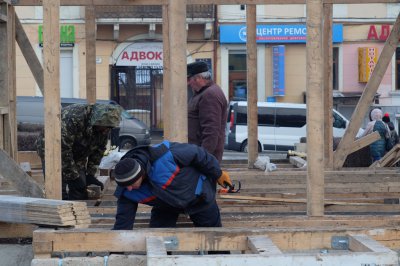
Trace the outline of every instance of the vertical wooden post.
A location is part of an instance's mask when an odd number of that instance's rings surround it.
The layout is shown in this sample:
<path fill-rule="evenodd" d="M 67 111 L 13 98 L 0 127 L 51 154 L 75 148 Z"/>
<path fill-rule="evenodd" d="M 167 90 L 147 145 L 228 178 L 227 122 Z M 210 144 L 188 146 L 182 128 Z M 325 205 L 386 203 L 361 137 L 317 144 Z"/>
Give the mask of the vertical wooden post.
<path fill-rule="evenodd" d="M 258 121 L 257 98 L 257 55 L 256 32 L 256 5 L 246 5 L 247 39 L 247 45 L 246 43 L 247 51 L 247 103 L 248 116 L 247 120 L 248 130 L 248 167 L 253 168 L 258 155 Z"/>
<path fill-rule="evenodd" d="M 307 5 L 306 9 L 307 17 L 306 71 L 307 105 L 307 197 L 307 214 L 310 216 L 324 216 L 324 125 L 323 116 L 324 112 L 323 99 L 323 72 L 322 25 L 322 21 L 323 7 L 322 0 L 306 0 Z"/>
<path fill-rule="evenodd" d="M 96 33 L 95 10 L 95 6 L 85 6 L 85 24 L 86 46 L 86 91 L 87 99 L 88 103 L 96 103 Z"/>
<path fill-rule="evenodd" d="M 8 80 L 9 84 L 8 95 L 8 101 L 9 113 L 7 117 L 8 121 L 7 127 L 9 132 L 9 138 L 8 142 L 9 144 L 8 149 L 10 157 L 16 160 L 17 158 L 17 136 L 16 113 L 16 44 L 15 46 L 16 40 L 15 17 L 16 15 L 14 6 L 8 5 L 8 29 L 9 57 L 8 59 L 9 63 Z"/>
<path fill-rule="evenodd" d="M 8 52 L 9 54 L 8 39 L 8 30 L 7 25 L 8 15 L 8 7 L 7 3 L 2 2 L 4 3 L 0 3 L 0 57 L 0 109 L 1 107 L 0 116 L 0 148 L 5 149 L 6 138 L 5 125 L 7 121 L 6 116 L 9 111 L 8 104 L 9 104 L 8 100 L 9 98 L 8 94 L 9 88 L 8 73 L 9 67 Z M 6 150 L 7 154 L 9 152 Z"/>
<path fill-rule="evenodd" d="M 163 107 L 163 131 L 164 139 L 170 139 L 171 135 L 170 129 L 171 117 L 170 119 L 171 102 L 169 98 L 170 94 L 170 66 L 171 62 L 170 57 L 170 49 L 169 44 L 170 46 L 169 35 L 169 16 L 168 9 L 169 9 L 168 5 L 162 5 L 163 23 L 162 27 L 163 37 L 163 103 L 162 101 Z"/>
<path fill-rule="evenodd" d="M 332 33 L 332 20 L 333 4 L 324 4 L 323 8 L 324 10 L 323 38 L 323 51 L 324 59 L 323 57 L 324 71 L 324 107 L 324 120 L 325 122 L 324 133 L 325 147 L 324 145 L 325 163 L 325 168 L 329 169 L 333 169 L 333 120 L 332 116 L 333 102 L 333 56 Z"/>
<path fill-rule="evenodd" d="M 186 55 L 187 47 L 186 16 L 186 0 L 168 0 L 168 13 L 174 15 L 169 17 L 169 38 L 170 58 L 173 58 L 173 62 L 170 63 L 170 82 L 169 86 L 170 90 L 169 98 L 171 106 L 170 110 L 170 140 L 180 142 L 187 142 L 188 137 L 187 105 L 187 82 L 186 75 L 187 71 L 186 67 L 187 63 Z"/>
<path fill-rule="evenodd" d="M 45 111 L 44 115 L 45 127 L 45 188 L 46 198 L 53 199 L 61 199 L 61 130 L 60 85 L 60 47 L 59 14 L 60 0 L 43 0 L 43 38 L 44 66 L 44 103 Z"/>

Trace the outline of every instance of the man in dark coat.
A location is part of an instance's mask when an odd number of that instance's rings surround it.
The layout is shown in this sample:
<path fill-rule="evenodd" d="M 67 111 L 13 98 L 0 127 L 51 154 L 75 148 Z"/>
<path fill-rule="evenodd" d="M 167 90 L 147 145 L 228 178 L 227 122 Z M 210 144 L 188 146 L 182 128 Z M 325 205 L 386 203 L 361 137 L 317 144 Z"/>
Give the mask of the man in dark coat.
<path fill-rule="evenodd" d="M 216 191 L 216 182 L 222 186 L 232 185 L 229 175 L 220 169 L 217 159 L 201 147 L 192 144 L 164 141 L 156 146 L 139 146 L 126 153 L 115 167 L 113 174 L 118 185 L 114 194 L 118 198 L 116 219 L 113 230 L 132 230 L 139 202 L 140 203 L 152 206 L 150 227 L 175 227 L 179 214 L 184 213 L 189 215 L 195 226 L 202 227 L 221 227 L 220 213 L 215 199 Z"/>
<path fill-rule="evenodd" d="M 119 126 L 120 118 L 120 110 L 118 106 L 110 104 L 73 104 L 62 109 L 61 116 L 62 180 L 62 198 L 69 200 L 83 200 L 87 199 L 87 185 L 94 184 L 100 186 L 103 190 L 103 184 L 94 177 L 99 164 L 104 153 L 111 128 Z M 42 161 L 44 167 L 44 132 L 43 130 L 36 143 L 37 147 L 37 151 Z M 66 188 L 68 184 L 68 193 Z"/>
<path fill-rule="evenodd" d="M 189 143 L 193 143 L 202 147 L 215 156 L 219 162 L 221 162 L 224 148 L 225 136 L 225 129 L 227 121 L 227 100 L 221 88 L 212 81 L 210 72 L 206 63 L 199 61 L 187 65 L 187 80 L 188 84 L 193 91 L 193 95 L 190 99 L 188 105 L 188 139 Z"/>

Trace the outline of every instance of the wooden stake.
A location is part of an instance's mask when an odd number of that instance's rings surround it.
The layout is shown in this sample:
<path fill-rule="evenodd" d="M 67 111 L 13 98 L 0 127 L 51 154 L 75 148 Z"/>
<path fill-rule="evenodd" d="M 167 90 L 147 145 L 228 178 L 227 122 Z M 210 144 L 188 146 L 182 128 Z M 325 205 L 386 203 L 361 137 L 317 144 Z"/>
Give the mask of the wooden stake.
<path fill-rule="evenodd" d="M 247 117 L 248 133 L 248 167 L 253 168 L 256 160 L 258 156 L 258 125 L 257 94 L 257 55 L 256 32 L 256 5 L 246 5 L 247 37 L 247 45 L 246 43 L 247 51 L 247 103 L 248 101 L 247 107 L 248 119 Z"/>
<path fill-rule="evenodd" d="M 59 0 L 43 0 L 43 29 L 44 75 L 44 103 L 45 111 L 44 115 L 45 127 L 45 188 L 46 198 L 53 199 L 61 199 L 61 119 L 60 86 L 60 56 L 59 9 Z"/>
<path fill-rule="evenodd" d="M 323 216 L 324 212 L 324 208 L 323 204 L 324 198 L 324 124 L 323 116 L 324 114 L 323 97 L 323 75 L 322 26 L 322 17 L 323 11 L 322 0 L 307 0 L 307 42 L 306 46 L 307 58 L 307 67 L 306 71 L 307 79 L 306 85 L 307 91 L 307 182 L 307 214 L 311 216 Z"/>

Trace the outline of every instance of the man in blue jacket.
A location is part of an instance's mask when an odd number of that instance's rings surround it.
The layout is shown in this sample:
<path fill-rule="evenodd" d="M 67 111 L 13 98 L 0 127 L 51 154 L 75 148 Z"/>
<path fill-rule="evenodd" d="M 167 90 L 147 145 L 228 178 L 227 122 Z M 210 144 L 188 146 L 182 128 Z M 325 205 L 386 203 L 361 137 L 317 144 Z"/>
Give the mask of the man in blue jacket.
<path fill-rule="evenodd" d="M 118 198 L 116 219 L 113 230 L 132 230 L 139 202 L 152 206 L 150 227 L 175 227 L 179 214 L 184 213 L 188 214 L 196 227 L 222 227 L 220 213 L 215 199 L 216 191 L 216 182 L 224 187 L 233 185 L 228 174 L 222 171 L 216 158 L 204 149 L 196 145 L 165 141 L 160 144 L 153 146 L 140 146 L 131 150 L 124 155 L 119 163 L 115 166 L 114 173 L 115 180 L 118 185 L 114 194 Z"/>

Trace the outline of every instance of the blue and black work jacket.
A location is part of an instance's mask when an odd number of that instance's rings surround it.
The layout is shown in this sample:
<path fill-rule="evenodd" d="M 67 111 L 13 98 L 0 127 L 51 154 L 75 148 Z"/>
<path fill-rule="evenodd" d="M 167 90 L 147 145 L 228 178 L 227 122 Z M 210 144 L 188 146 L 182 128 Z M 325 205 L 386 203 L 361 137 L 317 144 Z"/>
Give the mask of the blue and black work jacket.
<path fill-rule="evenodd" d="M 215 157 L 199 146 L 191 144 L 163 141 L 162 143 L 154 146 L 142 146 L 134 148 L 125 154 L 123 158 L 131 158 L 135 159 L 143 166 L 146 171 L 147 175 L 139 189 L 128 191 L 125 187 L 118 186 L 114 194 L 117 198 L 124 197 L 136 203 L 141 203 L 153 206 L 160 205 L 170 206 L 179 209 L 190 214 L 194 213 L 207 207 L 207 203 L 215 202 L 216 186 L 216 181 L 220 176 L 222 172 L 218 162 Z"/>

